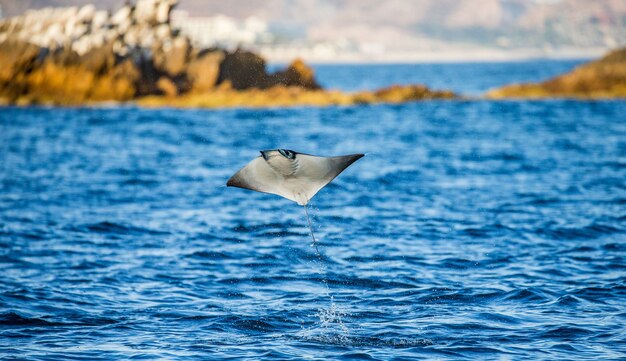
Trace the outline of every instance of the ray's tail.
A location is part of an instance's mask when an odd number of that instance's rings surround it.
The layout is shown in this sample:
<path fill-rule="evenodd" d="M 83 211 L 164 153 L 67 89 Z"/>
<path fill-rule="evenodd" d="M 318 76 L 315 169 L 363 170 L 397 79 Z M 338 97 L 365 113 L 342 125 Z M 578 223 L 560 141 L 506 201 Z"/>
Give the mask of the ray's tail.
<path fill-rule="evenodd" d="M 342 318 L 342 313 L 337 308 L 336 304 L 335 304 L 333 295 L 331 294 L 326 272 L 326 266 L 318 247 L 317 242 L 315 237 L 311 220 L 308 210 L 308 206 L 304 205 L 305 212 L 313 245 L 315 248 L 319 264 L 320 271 L 327 295 L 329 299 L 330 305 L 328 309 L 320 309 L 317 314 L 320 318 L 320 321 L 323 328 L 330 328 L 332 324 L 339 326 L 340 338 L 344 343 L 349 335 L 349 331 Z"/>
<path fill-rule="evenodd" d="M 312 224 L 309 214 L 307 205 L 304 205 L 304 208 L 307 219 L 313 246 L 314 246 L 319 260 L 322 261 L 322 258 L 317 245 L 316 239 L 314 235 Z"/>
<path fill-rule="evenodd" d="M 317 242 L 315 237 L 311 220 L 308 210 L 308 206 L 304 204 L 304 208 L 312 241 L 313 246 L 314 246 L 319 263 L 320 271 L 322 276 L 322 280 L 325 286 L 327 295 L 331 298 L 332 303 L 332 295 L 330 294 L 330 290 L 327 279 L 326 272 L 326 268 L 321 254 L 318 247 Z"/>

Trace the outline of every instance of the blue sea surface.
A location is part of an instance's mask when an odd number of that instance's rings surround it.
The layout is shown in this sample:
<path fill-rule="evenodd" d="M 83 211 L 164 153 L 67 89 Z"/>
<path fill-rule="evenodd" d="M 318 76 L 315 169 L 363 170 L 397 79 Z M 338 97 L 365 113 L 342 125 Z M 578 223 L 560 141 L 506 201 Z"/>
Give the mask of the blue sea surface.
<path fill-rule="evenodd" d="M 273 360 L 544 359 L 625 359 L 626 355 L 626 101 L 508 101 L 465 100 L 318 108 L 197 110 L 114 108 L 0 108 L 0 359 L 55 360 L 167 359 L 177 360 L 269 359 Z M 314 198 L 310 210 L 322 257 L 320 263 L 313 248 L 303 207 L 279 197 L 224 186 L 228 178 L 262 150 L 281 147 L 319 155 L 367 153 Z M 460 89 L 474 79 L 458 76 L 450 88 Z"/>
<path fill-rule="evenodd" d="M 569 71 L 589 60 L 581 59 L 555 60 L 541 59 L 509 62 L 432 63 L 402 64 L 363 64 L 359 65 L 349 64 L 314 64 L 313 68 L 321 85 L 325 88 L 347 91 L 372 90 L 392 85 L 424 84 L 431 88 L 441 90 L 452 90 L 464 96 L 478 97 L 488 90 L 514 83 L 537 82 Z M 272 65 L 272 69 L 277 70 L 285 67 Z"/>

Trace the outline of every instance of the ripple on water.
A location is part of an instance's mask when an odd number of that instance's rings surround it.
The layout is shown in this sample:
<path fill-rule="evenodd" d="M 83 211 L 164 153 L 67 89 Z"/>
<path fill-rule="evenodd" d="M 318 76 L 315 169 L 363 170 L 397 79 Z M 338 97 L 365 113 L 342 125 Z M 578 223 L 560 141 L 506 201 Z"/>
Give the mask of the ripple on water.
<path fill-rule="evenodd" d="M 626 288 L 625 191 L 624 142 L 626 131 L 620 116 L 626 113 L 625 101 L 554 101 L 468 101 L 323 108 L 202 110 L 0 108 L 0 336 L 0 358 L 47 359 L 357 359 L 370 360 L 441 359 L 623 359 Z M 315 154 L 368 153 L 315 197 L 311 213 L 322 257 L 316 256 L 302 208 L 278 197 L 225 187 L 226 179 L 261 150 L 280 146 Z M 500 65 L 512 73 L 530 65 Z"/>

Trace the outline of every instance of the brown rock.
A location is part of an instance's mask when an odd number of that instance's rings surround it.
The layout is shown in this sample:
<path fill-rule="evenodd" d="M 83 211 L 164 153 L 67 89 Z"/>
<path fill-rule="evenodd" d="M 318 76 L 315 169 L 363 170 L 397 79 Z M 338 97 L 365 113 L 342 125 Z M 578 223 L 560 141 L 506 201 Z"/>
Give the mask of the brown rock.
<path fill-rule="evenodd" d="M 174 97 L 178 95 L 178 89 L 176 85 L 173 81 L 166 77 L 160 77 L 156 84 L 157 87 L 165 96 L 170 97 Z"/>
<path fill-rule="evenodd" d="M 287 86 L 295 86 L 310 89 L 319 89 L 321 88 L 315 79 L 313 70 L 300 59 L 296 59 L 285 71 L 276 73 L 272 76 L 272 80 L 277 84 L 281 84 Z"/>
<path fill-rule="evenodd" d="M 234 89 L 240 90 L 252 88 L 263 88 L 267 87 L 268 81 L 268 76 L 265 69 L 265 60 L 258 55 L 251 52 L 240 50 L 239 49 L 232 53 L 226 53 L 224 59 L 221 64 L 219 77 L 218 78 L 218 83 L 229 81 Z"/>
<path fill-rule="evenodd" d="M 589 98 L 626 98 L 626 47 L 612 52 L 601 59 L 584 64 L 570 72 L 540 83 L 515 84 L 492 90 L 486 95 L 491 98 L 539 98 L 562 97 Z"/>
<path fill-rule="evenodd" d="M 21 104 L 49 103 L 64 105 L 76 105 L 98 101 L 124 101 L 149 98 L 153 104 L 180 104 L 204 106 L 276 106 L 302 104 L 314 105 L 347 104 L 377 102 L 396 102 L 454 96 L 445 92 L 435 92 L 419 86 L 394 87 L 376 92 L 364 92 L 356 94 L 322 91 L 315 79 L 313 70 L 301 60 L 296 60 L 284 70 L 273 74 L 267 74 L 265 59 L 251 52 L 240 50 L 229 52 L 217 49 L 205 50 L 195 49 L 187 39 L 169 26 L 169 13 L 176 0 L 142 0 L 133 13 L 132 7 L 127 6 L 110 17 L 105 12 L 96 23 L 93 7 L 82 8 L 79 24 L 69 34 L 65 34 L 68 17 L 78 16 L 78 8 L 61 9 L 64 17 L 49 9 L 35 11 L 28 22 L 23 17 L 0 21 L 0 39 L 10 39 L 0 42 L 0 103 Z M 19 23 L 19 34 L 13 25 Z M 89 22 L 98 30 L 89 29 Z"/>
<path fill-rule="evenodd" d="M 220 70 L 220 65 L 224 58 L 224 52 L 222 51 L 217 50 L 213 51 L 205 52 L 197 57 L 196 59 L 192 60 L 187 68 L 187 77 L 190 83 L 191 90 L 195 92 L 204 92 L 215 88 L 218 82 Z"/>
<path fill-rule="evenodd" d="M 84 66 L 87 69 L 98 74 L 102 74 L 111 69 L 115 66 L 116 61 L 116 57 L 113 51 L 113 42 L 110 43 L 98 48 L 94 48 L 89 51 L 81 57 L 80 61 Z"/>
<path fill-rule="evenodd" d="M 139 92 L 136 84 L 142 82 L 142 72 L 131 59 L 125 59 L 116 65 L 107 76 L 103 77 L 101 83 L 103 86 L 110 82 L 110 85 L 103 88 L 102 95 L 98 96 L 95 93 L 91 95 L 95 100 L 108 98 L 113 100 L 124 101 L 130 100 L 138 96 Z"/>
<path fill-rule="evenodd" d="M 28 72 L 34 65 L 42 51 L 38 46 L 18 40 L 7 40 L 7 41 L 0 43 L 0 84 L 5 84 L 12 81 Z"/>
<path fill-rule="evenodd" d="M 136 91 L 136 95 L 139 96 L 154 94 L 161 92 L 157 88 L 156 84 L 159 78 L 164 72 L 156 68 L 152 58 L 149 53 L 144 51 L 139 53 L 139 55 L 136 54 L 133 56 L 126 58 L 129 62 L 131 62 L 138 72 L 138 78 L 135 82 Z"/>
<path fill-rule="evenodd" d="M 128 101 L 136 96 L 135 83 L 140 75 L 133 63 L 127 60 L 117 66 L 105 74 L 98 74 L 91 71 L 82 66 L 69 66 L 59 65 L 51 61 L 46 61 L 43 65 L 32 72 L 27 79 L 29 91 L 28 95 L 35 101 L 43 103 L 52 103 L 66 105 L 73 105 L 82 104 L 89 101 Z"/>
<path fill-rule="evenodd" d="M 68 49 L 59 49 L 53 52 L 49 52 L 34 45 L 23 43 L 4 42 L 0 44 L 0 94 L 11 103 L 31 103 L 80 104 L 88 101 L 103 100 L 117 100 L 122 101 L 129 100 L 137 95 L 135 84 L 139 81 L 138 71 L 134 64 L 129 60 L 116 65 L 114 56 L 109 47 L 93 49 L 82 57 Z"/>
<path fill-rule="evenodd" d="M 395 85 L 380 89 L 372 93 L 368 92 L 362 92 L 357 94 L 357 98 L 362 99 L 372 99 L 373 102 L 379 102 L 398 103 L 428 99 L 445 99 L 456 98 L 455 94 L 449 91 L 441 91 L 431 90 L 423 85 Z"/>
<path fill-rule="evenodd" d="M 188 39 L 181 37 L 177 37 L 173 43 L 171 48 L 165 51 L 160 44 L 153 50 L 153 58 L 154 66 L 159 70 L 166 73 L 172 77 L 180 75 L 185 71 L 190 59 L 190 55 L 192 49 Z"/>

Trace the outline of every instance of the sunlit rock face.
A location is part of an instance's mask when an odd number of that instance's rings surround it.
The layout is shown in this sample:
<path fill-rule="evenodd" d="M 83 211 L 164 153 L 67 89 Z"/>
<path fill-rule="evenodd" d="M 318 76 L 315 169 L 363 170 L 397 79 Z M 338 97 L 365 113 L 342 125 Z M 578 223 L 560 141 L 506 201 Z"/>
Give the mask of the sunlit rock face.
<path fill-rule="evenodd" d="M 570 72 L 545 81 L 540 83 L 515 84 L 492 90 L 488 93 L 488 97 L 495 98 L 549 98 L 553 97 L 570 98 L 626 98 L 626 47 L 611 52 L 600 59 L 584 64 Z"/>
<path fill-rule="evenodd" d="M 107 101 L 136 101 L 142 97 L 142 104 L 192 106 L 254 106 L 306 104 L 319 105 L 406 101 L 453 96 L 444 92 L 433 92 L 423 87 L 399 87 L 376 92 L 349 94 L 323 91 L 315 79 L 313 70 L 300 60 L 293 61 L 285 70 L 270 74 L 266 70 L 266 61 L 257 54 L 240 49 L 230 52 L 218 48 L 202 49 L 170 24 L 170 14 L 178 0 L 138 0 L 134 5 L 125 5 L 112 13 L 98 10 L 93 6 L 31 10 L 21 16 L 0 21 L 0 103 L 76 105 Z"/>
<path fill-rule="evenodd" d="M 138 0 L 134 6 L 125 5 L 113 13 L 96 9 L 92 4 L 79 8 L 48 8 L 27 11 L 24 15 L 4 20 L 0 24 L 0 66 L 4 70 L 0 79 L 0 94 L 11 102 L 21 99 L 27 101 L 69 104 L 105 100 L 129 100 L 141 95 L 164 93 L 157 83 L 163 74 L 170 75 L 169 70 L 173 67 L 177 68 L 177 73 L 183 73 L 188 56 L 174 58 L 162 55 L 166 49 L 173 49 L 189 43 L 188 39 L 178 34 L 169 24 L 169 16 L 177 0 Z M 189 87 L 184 76 L 173 81 L 175 88 Z M 154 61 L 155 53 L 165 60 L 156 65 Z M 170 86 L 166 93 L 173 92 Z"/>
<path fill-rule="evenodd" d="M 79 104 L 92 101 L 126 101 L 148 95 L 163 95 L 169 98 L 187 93 L 196 94 L 213 90 L 218 86 L 240 90 L 255 88 L 266 89 L 277 85 L 319 89 L 310 69 L 300 62 L 283 72 L 267 74 L 265 60 L 253 53 L 239 50 L 230 53 L 220 49 L 200 49 L 170 24 L 170 14 L 178 0 L 139 0 L 133 5 L 125 5 L 112 13 L 98 10 L 93 6 L 29 10 L 24 15 L 0 21 L 0 95 L 7 103 L 28 103 Z"/>

